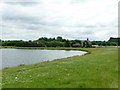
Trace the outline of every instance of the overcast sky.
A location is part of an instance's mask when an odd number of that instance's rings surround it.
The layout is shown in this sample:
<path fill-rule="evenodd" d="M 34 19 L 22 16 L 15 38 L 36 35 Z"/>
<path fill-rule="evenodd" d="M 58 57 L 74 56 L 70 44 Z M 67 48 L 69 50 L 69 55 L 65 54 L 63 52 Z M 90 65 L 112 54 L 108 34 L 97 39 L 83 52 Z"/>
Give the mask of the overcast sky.
<path fill-rule="evenodd" d="M 2 23 L 0 23 L 0 27 L 2 31 L 1 35 L 0 33 L 0 38 L 4 39 L 5 40 L 21 40 L 19 39 L 26 40 L 34 40 L 39 38 L 40 37 L 53 37 L 62 36 L 63 38 L 70 39 L 80 39 L 84 40 L 84 39 L 88 38 L 91 40 L 108 40 L 110 36 L 111 37 L 117 37 L 118 35 L 118 1 L 120 0 L 25 0 L 4 0 L 0 2 L 0 17 L 2 17 Z"/>

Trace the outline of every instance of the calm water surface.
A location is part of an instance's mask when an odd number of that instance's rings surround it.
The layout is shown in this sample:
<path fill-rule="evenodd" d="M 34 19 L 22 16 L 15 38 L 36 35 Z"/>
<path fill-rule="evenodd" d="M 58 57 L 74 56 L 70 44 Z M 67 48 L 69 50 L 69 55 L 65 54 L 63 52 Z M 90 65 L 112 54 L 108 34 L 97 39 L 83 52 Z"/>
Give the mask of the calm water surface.
<path fill-rule="evenodd" d="M 74 51 L 70 50 L 72 51 L 58 50 L 39 50 L 23 49 L 0 49 L 0 59 L 1 57 L 0 63 L 2 63 L 2 66 L 0 66 L 0 69 L 2 69 L 6 67 L 10 67 L 17 66 L 21 64 L 27 64 L 25 65 L 32 64 L 45 61 L 51 61 L 55 59 L 58 59 L 65 58 L 78 55 L 82 55 L 86 53 L 87 52 L 79 51 Z"/>

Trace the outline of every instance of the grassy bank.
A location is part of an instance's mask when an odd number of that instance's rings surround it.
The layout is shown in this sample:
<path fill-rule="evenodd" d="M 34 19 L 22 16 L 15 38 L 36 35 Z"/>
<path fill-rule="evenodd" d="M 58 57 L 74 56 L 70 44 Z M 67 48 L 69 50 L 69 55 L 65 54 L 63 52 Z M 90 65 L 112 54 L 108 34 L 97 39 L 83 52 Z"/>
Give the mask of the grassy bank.
<path fill-rule="evenodd" d="M 118 52 L 117 48 L 55 48 L 53 49 L 77 50 L 83 50 L 88 51 L 91 53 L 84 56 L 76 56 L 69 58 L 56 60 L 49 62 L 44 62 L 36 64 L 23 66 L 15 67 L 7 69 L 4 69 L 2 73 L 3 75 L 2 79 L 3 81 L 3 88 L 46 88 L 117 88 L 118 86 Z M 50 48 L 48 49 L 52 49 L 54 48 Z"/>
<path fill-rule="evenodd" d="M 17 48 L 14 46 L 0 46 L 0 48 Z"/>

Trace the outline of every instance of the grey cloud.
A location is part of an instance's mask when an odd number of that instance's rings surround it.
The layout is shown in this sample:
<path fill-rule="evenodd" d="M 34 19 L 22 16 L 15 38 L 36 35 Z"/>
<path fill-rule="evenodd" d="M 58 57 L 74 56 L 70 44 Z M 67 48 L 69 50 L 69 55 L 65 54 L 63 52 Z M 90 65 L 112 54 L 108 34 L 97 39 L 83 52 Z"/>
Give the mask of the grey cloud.
<path fill-rule="evenodd" d="M 19 5 L 26 6 L 30 6 L 35 5 L 41 3 L 39 2 L 40 3 L 36 2 L 6 2 L 6 4 L 15 5 Z"/>
<path fill-rule="evenodd" d="M 96 35 L 96 33 L 102 32 L 106 33 L 101 35 L 104 35 L 102 39 L 112 35 L 111 33 L 115 30 L 117 30 L 116 18 L 112 21 L 108 23 L 104 22 L 99 24 L 93 22 L 93 24 L 91 24 L 92 22 L 92 17 L 89 22 L 87 19 L 83 20 L 82 21 L 80 17 L 76 18 L 75 16 L 75 19 L 71 17 L 69 18 L 67 18 L 69 14 L 65 12 L 64 13 L 59 15 L 55 13 L 55 11 L 59 12 L 59 10 L 58 10 L 59 8 L 63 8 L 61 6 L 57 9 L 56 7 L 52 7 L 56 9 L 50 10 L 49 7 L 50 6 L 44 6 L 41 1 L 43 0 L 39 0 L 37 3 L 37 0 L 29 2 L 22 1 L 18 0 L 13 1 L 15 2 L 5 2 L 8 4 L 9 8 L 6 5 L 5 11 L 4 9 L 2 20 L 3 18 L 3 24 L 6 24 L 1 26 L 3 26 L 3 35 L 5 39 L 13 39 L 11 38 L 18 39 L 34 39 L 43 36 L 51 37 L 62 36 L 65 38 L 72 39 L 84 39 L 89 38 L 93 40 L 95 39 L 99 39 L 99 36 Z M 75 0 L 74 3 L 81 2 L 83 1 L 81 1 Z M 85 2 L 88 2 L 88 0 L 85 0 L 84 3 L 85 5 Z M 11 35 L 8 33 L 12 32 L 12 34 Z M 60 12 L 63 12 L 62 9 Z M 117 32 L 113 33 L 115 35 L 116 33 Z M 22 7 L 23 11 L 21 9 Z M 15 7 L 15 11 L 14 9 Z M 47 7 L 48 9 L 46 9 Z M 70 1 L 71 3 L 71 0 Z M 25 7 L 26 6 L 28 7 Z M 72 10 L 71 11 L 72 13 Z M 57 15 L 54 15 L 55 14 Z"/>
<path fill-rule="evenodd" d="M 6 0 L 2 1 L 5 3 L 10 2 L 14 2 L 12 3 L 17 2 L 39 2 L 41 0 Z"/>
<path fill-rule="evenodd" d="M 4 12 L 2 17 L 3 21 L 8 21 L 6 20 L 11 21 L 20 21 L 24 23 L 25 22 L 33 23 L 34 21 L 34 24 L 37 20 L 37 18 L 29 16 L 23 15 L 25 14 L 19 15 L 19 12 L 18 15 L 15 11 L 14 13 L 16 14 L 5 13 Z"/>

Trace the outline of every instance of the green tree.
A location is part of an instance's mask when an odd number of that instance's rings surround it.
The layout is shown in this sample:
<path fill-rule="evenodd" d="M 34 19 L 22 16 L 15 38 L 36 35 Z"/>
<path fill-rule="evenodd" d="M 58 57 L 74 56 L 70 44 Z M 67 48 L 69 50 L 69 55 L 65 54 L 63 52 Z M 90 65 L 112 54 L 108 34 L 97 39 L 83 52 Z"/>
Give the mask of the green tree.
<path fill-rule="evenodd" d="M 58 36 L 57 39 L 58 41 L 62 41 L 62 37 L 60 36 Z"/>
<path fill-rule="evenodd" d="M 65 47 L 70 47 L 71 45 L 69 40 L 66 40 L 64 46 Z"/>

